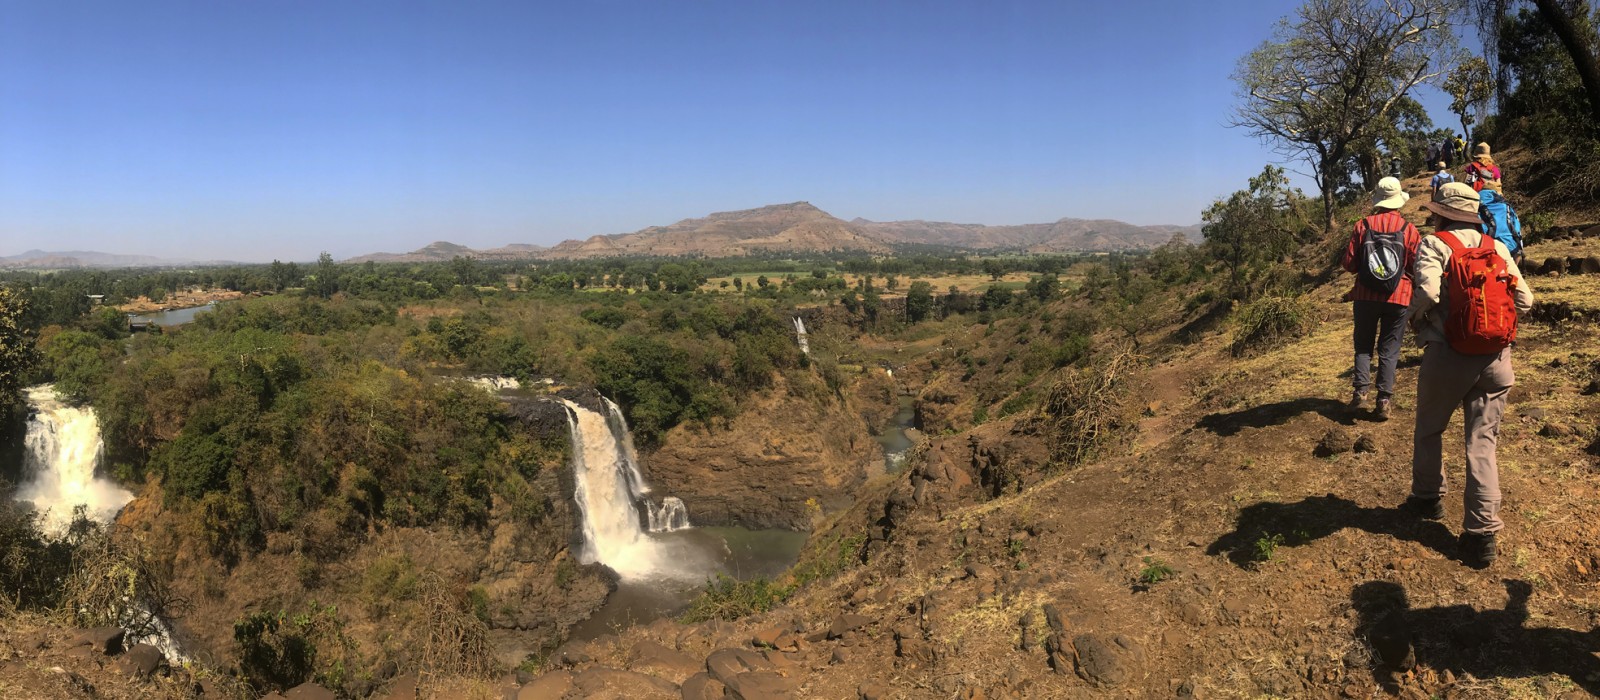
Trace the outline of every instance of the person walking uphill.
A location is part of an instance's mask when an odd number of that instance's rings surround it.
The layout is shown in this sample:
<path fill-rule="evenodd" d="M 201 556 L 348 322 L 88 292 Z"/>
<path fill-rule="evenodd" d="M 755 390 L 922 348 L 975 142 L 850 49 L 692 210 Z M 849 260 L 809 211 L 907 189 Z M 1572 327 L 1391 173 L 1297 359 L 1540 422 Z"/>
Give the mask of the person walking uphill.
<path fill-rule="evenodd" d="M 1472 161 L 1465 166 L 1464 182 L 1469 185 L 1476 191 L 1481 191 L 1485 189 L 1492 189 L 1497 192 L 1502 191 L 1502 171 L 1495 163 L 1490 153 L 1490 146 L 1486 143 L 1478 143 L 1475 148 L 1475 154 Z"/>
<path fill-rule="evenodd" d="M 1401 508 L 1427 519 L 1442 519 L 1445 484 L 1441 436 L 1457 406 L 1463 408 L 1466 475 L 1461 560 L 1480 569 L 1497 559 L 1496 534 L 1504 527 L 1498 513 L 1501 502 L 1496 454 L 1498 429 L 1514 379 L 1510 355 L 1518 316 L 1532 308 L 1533 295 L 1506 247 L 1480 230 L 1480 197 L 1465 183 L 1448 183 L 1426 204 L 1435 233 L 1424 238 L 1413 271 L 1415 287 L 1408 312 L 1419 343 L 1425 347 L 1418 382 L 1411 493 Z"/>
<path fill-rule="evenodd" d="M 1372 385 L 1374 343 L 1378 349 L 1375 416 L 1386 421 L 1390 413 L 1396 368 L 1403 338 L 1405 312 L 1414 292 L 1411 272 L 1421 240 L 1418 230 L 1397 212 L 1409 198 L 1396 178 L 1387 177 L 1380 180 L 1373 196 L 1373 213 L 1357 222 L 1344 252 L 1342 263 L 1345 269 L 1356 274 L 1356 282 L 1349 296 L 1353 300 L 1354 330 L 1353 334 L 1354 358 L 1352 408 L 1361 408 Z"/>

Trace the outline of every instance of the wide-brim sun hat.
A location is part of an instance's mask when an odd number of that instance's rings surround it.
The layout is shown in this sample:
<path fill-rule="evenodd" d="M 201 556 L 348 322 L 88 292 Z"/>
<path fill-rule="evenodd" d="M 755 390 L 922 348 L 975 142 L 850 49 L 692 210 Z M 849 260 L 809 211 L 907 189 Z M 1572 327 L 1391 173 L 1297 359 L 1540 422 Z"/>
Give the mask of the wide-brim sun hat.
<path fill-rule="evenodd" d="M 1378 182 L 1377 187 L 1372 196 L 1374 207 L 1393 209 L 1400 209 L 1409 199 L 1409 194 L 1405 192 L 1399 180 L 1392 176 L 1383 178 Z"/>
<path fill-rule="evenodd" d="M 1435 194 L 1430 202 L 1425 202 L 1423 206 L 1433 213 L 1450 220 L 1469 223 L 1480 223 L 1479 208 L 1481 204 L 1480 196 L 1471 186 L 1457 182 L 1444 184 Z"/>
<path fill-rule="evenodd" d="M 1491 147 L 1485 142 L 1481 142 L 1475 145 L 1474 155 L 1491 155 Z"/>

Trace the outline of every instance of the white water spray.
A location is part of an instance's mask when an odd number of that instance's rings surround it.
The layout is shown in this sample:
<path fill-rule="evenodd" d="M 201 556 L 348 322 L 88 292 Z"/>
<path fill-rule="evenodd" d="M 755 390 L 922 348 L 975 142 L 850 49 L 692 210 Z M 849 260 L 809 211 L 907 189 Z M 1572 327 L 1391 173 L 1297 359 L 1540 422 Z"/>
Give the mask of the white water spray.
<path fill-rule="evenodd" d="M 68 406 L 56 393 L 52 384 L 30 387 L 27 391 L 28 402 L 35 409 L 26 427 L 24 479 L 17 492 L 17 499 L 30 502 L 41 512 L 43 530 L 52 537 L 64 534 L 72 519 L 74 509 L 81 504 L 91 520 L 108 524 L 134 496 L 113 482 L 96 476 L 103 447 L 97 419 L 92 409 Z"/>
<path fill-rule="evenodd" d="M 799 348 L 804 354 L 809 355 L 809 347 L 807 331 L 801 317 L 795 316 L 793 320 L 797 335 Z"/>
<path fill-rule="evenodd" d="M 640 473 L 630 434 L 619 409 L 608 400 L 605 416 L 568 400 L 562 400 L 567 408 L 573 446 L 573 462 L 576 486 L 575 499 L 583 515 L 584 546 L 578 558 L 585 563 L 599 562 L 613 569 L 625 580 L 676 576 L 679 572 L 688 574 L 679 558 L 663 542 L 650 538 L 649 533 L 689 528 L 687 510 L 681 500 L 667 496 L 658 507 L 647 497 L 649 490 Z M 639 507 L 640 503 L 645 506 L 643 518 Z"/>

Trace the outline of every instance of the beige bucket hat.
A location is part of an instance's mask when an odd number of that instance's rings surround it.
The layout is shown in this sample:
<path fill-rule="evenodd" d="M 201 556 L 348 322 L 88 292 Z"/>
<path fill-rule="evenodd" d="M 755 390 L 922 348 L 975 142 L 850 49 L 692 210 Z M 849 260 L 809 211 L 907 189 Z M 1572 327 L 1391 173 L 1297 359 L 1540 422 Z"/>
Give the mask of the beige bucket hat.
<path fill-rule="evenodd" d="M 1434 195 L 1432 200 L 1423 204 L 1430 211 L 1450 220 L 1472 223 L 1480 223 L 1479 208 L 1481 204 L 1480 195 L 1467 184 L 1456 182 L 1443 184 Z"/>
<path fill-rule="evenodd" d="M 1409 194 L 1405 192 L 1399 180 L 1393 177 L 1385 177 L 1378 181 L 1377 187 L 1372 196 L 1373 206 L 1390 209 L 1400 209 L 1409 199 Z"/>
<path fill-rule="evenodd" d="M 1481 142 L 1475 145 L 1474 152 L 1474 156 L 1491 155 L 1491 147 L 1485 142 Z"/>

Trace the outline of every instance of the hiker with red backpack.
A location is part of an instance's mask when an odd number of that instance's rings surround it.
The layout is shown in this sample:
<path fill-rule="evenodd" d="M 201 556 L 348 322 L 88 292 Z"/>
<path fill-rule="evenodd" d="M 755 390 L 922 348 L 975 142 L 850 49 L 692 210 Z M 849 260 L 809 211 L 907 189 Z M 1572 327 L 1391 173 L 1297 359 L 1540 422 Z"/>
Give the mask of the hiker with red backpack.
<path fill-rule="evenodd" d="M 1476 191 L 1480 192 L 1486 189 L 1492 189 L 1496 191 L 1502 191 L 1502 170 L 1495 163 L 1490 153 L 1490 145 L 1481 142 L 1475 146 L 1475 154 L 1472 161 L 1465 166 L 1464 182 L 1469 185 Z"/>
<path fill-rule="evenodd" d="M 1437 520 L 1444 517 L 1445 474 L 1443 466 L 1442 435 L 1458 405 L 1464 413 L 1466 477 L 1460 559 L 1469 565 L 1482 569 L 1497 559 L 1496 533 L 1504 527 L 1498 513 L 1501 502 L 1496 454 L 1498 429 L 1514 379 L 1510 347 L 1515 339 L 1517 316 L 1533 307 L 1533 295 L 1506 246 L 1482 231 L 1481 198 L 1465 183 L 1446 183 L 1426 205 L 1435 232 L 1423 239 L 1413 271 L 1414 289 L 1408 312 L 1412 329 L 1425 349 L 1419 373 L 1410 494 L 1400 508 L 1420 517 Z"/>
<path fill-rule="evenodd" d="M 1372 384 L 1373 354 L 1375 342 L 1378 356 L 1375 415 L 1380 421 L 1389 419 L 1396 368 L 1403 338 L 1405 313 L 1412 296 L 1411 270 L 1421 241 L 1420 233 L 1397 212 L 1409 198 L 1395 177 L 1387 177 L 1380 180 L 1373 196 L 1373 213 L 1357 222 L 1347 245 L 1342 261 L 1344 269 L 1356 274 L 1356 282 L 1348 297 L 1353 301 L 1354 329 L 1353 334 L 1354 356 L 1352 409 L 1362 409 Z"/>

